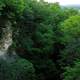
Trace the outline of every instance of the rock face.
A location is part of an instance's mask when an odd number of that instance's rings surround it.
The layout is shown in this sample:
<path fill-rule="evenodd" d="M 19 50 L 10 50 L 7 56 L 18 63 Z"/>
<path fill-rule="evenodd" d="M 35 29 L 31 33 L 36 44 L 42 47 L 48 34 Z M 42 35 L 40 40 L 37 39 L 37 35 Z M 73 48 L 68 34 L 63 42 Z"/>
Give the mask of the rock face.
<path fill-rule="evenodd" d="M 0 50 L 6 51 L 8 48 L 12 43 L 12 35 L 11 24 L 12 23 L 8 22 L 3 26 L 7 26 L 3 28 L 2 27 L 3 32 L 2 35 L 2 39 L 0 41 Z"/>
<path fill-rule="evenodd" d="M 15 58 L 16 53 L 13 51 L 11 54 L 13 55 L 8 55 L 7 53 L 8 49 L 12 43 L 12 31 L 11 26 L 12 26 L 10 22 L 8 21 L 5 22 L 7 23 L 3 25 L 6 26 L 2 28 L 2 32 L 3 30 L 2 35 L 2 39 L 0 41 L 0 59 L 5 59 L 3 60 L 9 61 L 13 61 L 14 56 Z M 8 60 L 6 60 L 6 59 L 7 59 Z M 9 59 L 10 59 L 11 60 L 9 60 Z"/>

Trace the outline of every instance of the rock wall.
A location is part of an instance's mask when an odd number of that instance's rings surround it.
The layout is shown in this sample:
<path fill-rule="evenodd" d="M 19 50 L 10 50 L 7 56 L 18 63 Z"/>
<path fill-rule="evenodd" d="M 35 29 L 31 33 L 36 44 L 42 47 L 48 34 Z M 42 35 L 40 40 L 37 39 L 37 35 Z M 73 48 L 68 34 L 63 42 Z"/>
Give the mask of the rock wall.
<path fill-rule="evenodd" d="M 10 22 L 9 21 L 6 21 L 5 25 L 4 23 L 4 27 L 2 27 L 2 32 L 3 30 L 2 35 L 2 39 L 0 41 L 0 57 L 4 59 L 5 59 L 5 55 L 7 54 L 7 51 L 9 47 L 12 43 L 12 31 L 11 26 L 12 26 Z"/>

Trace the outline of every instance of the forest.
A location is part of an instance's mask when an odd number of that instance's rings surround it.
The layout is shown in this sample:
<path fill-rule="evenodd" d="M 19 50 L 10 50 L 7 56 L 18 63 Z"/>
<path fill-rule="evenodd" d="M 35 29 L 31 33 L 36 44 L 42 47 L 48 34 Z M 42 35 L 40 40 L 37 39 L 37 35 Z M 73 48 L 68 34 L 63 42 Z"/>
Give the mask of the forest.
<path fill-rule="evenodd" d="M 62 7 L 57 1 L 56 3 L 52 3 L 44 2 L 44 0 L 36 1 L 38 0 L 0 0 L 0 80 L 80 80 L 80 8 L 78 8 Z"/>

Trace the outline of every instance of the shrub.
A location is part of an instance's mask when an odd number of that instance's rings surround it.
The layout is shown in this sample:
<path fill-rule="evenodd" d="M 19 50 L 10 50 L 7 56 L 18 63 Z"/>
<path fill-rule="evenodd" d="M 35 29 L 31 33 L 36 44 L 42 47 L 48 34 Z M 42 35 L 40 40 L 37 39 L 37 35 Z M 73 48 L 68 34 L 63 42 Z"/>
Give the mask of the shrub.
<path fill-rule="evenodd" d="M 18 59 L 14 62 L 11 62 L 11 63 L 4 60 L 0 60 L 0 80 L 35 80 L 35 71 L 33 67 L 32 63 L 31 63 L 28 61 L 24 59 Z"/>
<path fill-rule="evenodd" d="M 36 71 L 37 79 L 40 80 L 53 80 L 55 78 L 56 80 L 58 72 L 56 67 L 53 61 L 49 59 L 45 60 L 46 59 L 40 59 L 38 60 L 33 60 L 31 61 L 34 65 Z"/>
<path fill-rule="evenodd" d="M 76 62 L 76 64 L 72 67 L 67 67 L 67 69 L 64 73 L 64 79 L 62 80 L 80 80 L 80 62 Z"/>

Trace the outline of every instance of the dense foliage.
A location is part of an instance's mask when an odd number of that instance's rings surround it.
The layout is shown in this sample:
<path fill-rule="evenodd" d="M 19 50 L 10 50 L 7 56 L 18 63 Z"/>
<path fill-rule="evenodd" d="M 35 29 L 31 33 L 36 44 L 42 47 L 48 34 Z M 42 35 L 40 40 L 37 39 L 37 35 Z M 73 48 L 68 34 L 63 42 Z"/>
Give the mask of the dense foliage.
<path fill-rule="evenodd" d="M 67 67 L 66 70 L 67 70 L 64 74 L 64 79 L 62 80 L 80 80 L 80 62 L 78 60 L 78 63 L 77 61 L 73 67 Z"/>
<path fill-rule="evenodd" d="M 75 60 L 80 58 L 80 48 L 79 50 L 80 44 L 79 45 L 80 41 L 80 37 L 79 36 L 80 32 L 79 27 L 80 29 L 80 21 L 79 23 L 80 19 L 80 16 L 78 15 L 74 15 L 76 16 L 72 16 L 68 19 L 64 21 L 61 25 L 61 29 L 62 35 L 61 40 L 62 44 L 66 45 L 65 46 L 65 49 L 63 50 L 61 55 L 62 57 L 62 61 L 64 62 L 63 65 L 67 64 L 68 65 L 72 64 L 74 61 Z"/>
<path fill-rule="evenodd" d="M 16 60 L 14 61 L 16 62 L 7 62 L 4 60 L 0 60 L 0 79 L 3 80 L 27 80 L 25 79 L 31 80 L 35 80 L 36 76 L 35 75 L 35 70 L 32 64 L 33 63 L 31 63 L 28 61 L 24 59 L 20 59 L 20 58 Z"/>
<path fill-rule="evenodd" d="M 13 54 L 10 52 L 14 50 L 19 57 L 17 60 L 11 63 L 6 60 L 0 60 L 0 80 L 63 80 L 78 80 L 80 79 L 79 75 L 80 73 L 79 66 L 79 62 L 76 62 L 76 60 L 80 58 L 80 34 L 80 29 L 79 31 L 80 25 L 80 13 L 77 9 L 69 8 L 65 8 L 59 5 L 59 3 L 48 3 L 41 0 L 39 2 L 36 0 L 0 0 L 0 39 L 2 39 L 4 34 L 3 35 L 3 30 L 9 28 L 13 29 L 12 30 L 12 38 L 13 42 L 11 46 L 9 47 L 8 51 L 9 55 Z M 65 71 L 65 67 L 68 67 L 67 71 L 66 69 Z M 23 59 L 21 58 L 25 58 L 25 60 Z"/>

